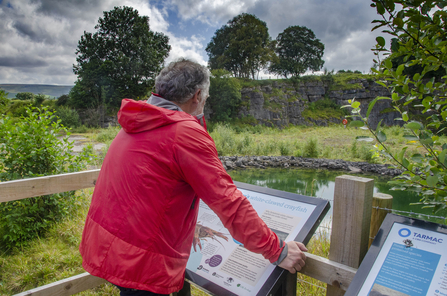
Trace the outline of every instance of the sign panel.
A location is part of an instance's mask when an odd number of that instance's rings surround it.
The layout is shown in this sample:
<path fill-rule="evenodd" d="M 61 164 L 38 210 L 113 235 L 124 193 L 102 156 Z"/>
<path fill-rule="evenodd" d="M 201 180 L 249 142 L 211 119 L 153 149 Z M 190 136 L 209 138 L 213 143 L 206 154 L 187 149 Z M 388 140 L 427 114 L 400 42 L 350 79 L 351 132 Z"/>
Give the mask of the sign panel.
<path fill-rule="evenodd" d="M 201 241 L 193 244 L 190 257 L 187 266 L 186 278 L 192 281 L 213 293 L 220 295 L 266 295 L 276 287 L 286 271 L 273 265 L 261 255 L 253 253 L 244 248 L 242 244 L 231 237 L 230 233 L 226 230 L 216 214 L 201 200 L 196 228 L 196 235 Z M 306 244 L 329 209 L 329 201 L 242 183 L 235 182 L 236 186 L 245 195 L 259 215 L 271 230 L 277 234 L 279 238 L 286 242 L 294 240 L 302 242 Z"/>
<path fill-rule="evenodd" d="M 420 296 L 424 295 L 447 296 L 447 226 L 392 214 L 388 214 L 381 227 L 370 249 L 364 259 L 345 295 L 402 295 Z"/>

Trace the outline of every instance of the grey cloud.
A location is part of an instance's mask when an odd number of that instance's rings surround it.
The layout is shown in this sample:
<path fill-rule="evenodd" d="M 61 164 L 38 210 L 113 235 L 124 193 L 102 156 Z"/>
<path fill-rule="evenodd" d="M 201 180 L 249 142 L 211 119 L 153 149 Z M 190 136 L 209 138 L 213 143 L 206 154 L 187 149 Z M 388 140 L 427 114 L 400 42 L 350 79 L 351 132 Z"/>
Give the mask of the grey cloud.
<path fill-rule="evenodd" d="M 66 1 L 54 0 L 32 0 L 32 3 L 38 4 L 39 6 L 36 13 L 41 13 L 48 16 L 75 19 L 90 19 L 92 15 L 96 15 L 103 10 L 102 8 L 106 1 L 94 0 L 70 0 Z"/>
<path fill-rule="evenodd" d="M 33 58 L 26 56 L 21 56 L 19 57 L 0 57 L 0 67 L 24 67 L 28 68 L 43 67 L 48 65 L 49 64 L 45 61 L 41 59 L 37 58 Z"/>

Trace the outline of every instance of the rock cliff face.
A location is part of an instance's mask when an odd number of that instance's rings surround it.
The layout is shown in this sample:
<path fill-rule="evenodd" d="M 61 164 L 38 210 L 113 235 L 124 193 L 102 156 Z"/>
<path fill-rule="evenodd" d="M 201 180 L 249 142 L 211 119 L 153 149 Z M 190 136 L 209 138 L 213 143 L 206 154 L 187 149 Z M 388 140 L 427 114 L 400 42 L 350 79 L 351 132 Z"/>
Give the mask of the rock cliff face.
<path fill-rule="evenodd" d="M 300 82 L 297 86 L 291 83 L 274 81 L 269 85 L 260 86 L 245 88 L 241 89 L 242 101 L 242 105 L 239 111 L 239 117 L 253 117 L 257 122 L 270 126 L 284 126 L 289 124 L 298 125 L 326 125 L 331 122 L 340 124 L 343 118 L 334 118 L 324 119 L 305 117 L 302 112 L 308 107 L 310 103 L 327 98 L 333 101 L 338 105 L 347 105 L 349 100 L 354 98 L 361 103 L 362 115 L 366 114 L 369 102 L 378 96 L 389 96 L 387 89 L 367 79 L 356 79 L 348 82 L 346 89 L 320 81 L 314 81 Z M 376 105 L 371 112 L 370 121 L 371 126 L 375 128 L 380 120 L 383 120 L 383 124 L 390 125 L 397 124 L 394 120 L 399 114 L 396 112 L 383 112 L 391 108 L 389 100 L 380 100 Z"/>

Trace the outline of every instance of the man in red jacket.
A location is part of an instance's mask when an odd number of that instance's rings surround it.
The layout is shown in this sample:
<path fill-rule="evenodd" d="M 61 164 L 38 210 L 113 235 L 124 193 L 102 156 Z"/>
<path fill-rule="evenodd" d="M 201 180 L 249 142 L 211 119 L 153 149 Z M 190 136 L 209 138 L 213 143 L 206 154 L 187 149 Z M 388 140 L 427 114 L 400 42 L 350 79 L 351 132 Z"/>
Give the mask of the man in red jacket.
<path fill-rule="evenodd" d="M 84 268 L 91 274 L 105 279 L 119 287 L 122 295 L 164 295 L 180 290 L 183 285 L 185 271 L 193 240 L 198 211 L 198 204 L 200 198 L 215 212 L 234 238 L 250 251 L 261 254 L 271 262 L 294 273 L 304 267 L 306 248 L 302 243 L 294 242 L 283 243 L 259 217 L 249 202 L 235 186 L 219 160 L 214 142 L 206 131 L 203 109 L 209 90 L 209 72 L 205 66 L 183 59 L 172 63 L 161 71 L 155 82 L 156 94 L 152 95 L 147 102 L 124 99 L 117 117 L 122 128 L 110 146 L 98 177 L 87 217 L 80 247 Z"/>

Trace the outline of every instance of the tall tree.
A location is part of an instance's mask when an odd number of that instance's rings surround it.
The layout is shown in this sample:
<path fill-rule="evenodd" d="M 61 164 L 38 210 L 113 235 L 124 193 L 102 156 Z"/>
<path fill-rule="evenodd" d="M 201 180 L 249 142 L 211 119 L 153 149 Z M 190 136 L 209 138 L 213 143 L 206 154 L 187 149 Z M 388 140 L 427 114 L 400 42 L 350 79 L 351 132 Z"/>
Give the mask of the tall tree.
<path fill-rule="evenodd" d="M 115 8 L 108 12 L 104 12 L 103 18 L 99 18 L 98 23 L 95 27 L 96 33 L 85 32 L 78 43 L 76 65 L 73 66 L 74 72 L 78 77 L 75 88 L 71 92 L 71 105 L 81 108 L 95 107 L 104 103 L 113 106 L 118 106 L 123 98 L 131 98 L 135 99 L 144 98 L 152 88 L 156 74 L 160 71 L 164 61 L 170 50 L 169 39 L 164 34 L 150 31 L 149 24 L 149 16 L 139 16 L 138 11 L 126 6 Z"/>
<path fill-rule="evenodd" d="M 271 41 L 269 35 L 266 23 L 260 20 L 254 15 L 244 13 L 237 16 L 231 20 L 225 25 L 216 31 L 206 49 L 209 57 L 209 65 L 211 69 L 224 69 L 231 72 L 234 76 L 247 78 L 251 76 L 253 78 L 262 68 L 266 66 L 270 58 L 271 51 L 269 45 Z"/>
<path fill-rule="evenodd" d="M 308 70 L 317 71 L 323 67 L 324 62 L 322 58 L 324 51 L 324 45 L 316 37 L 313 31 L 303 26 L 290 26 L 280 33 L 276 39 L 275 53 L 277 54 L 277 58 L 274 59 L 270 66 L 269 70 L 274 73 L 281 75 L 287 78 L 288 75 L 294 76 L 298 76 L 304 73 Z"/>

